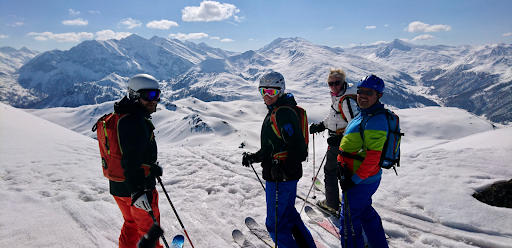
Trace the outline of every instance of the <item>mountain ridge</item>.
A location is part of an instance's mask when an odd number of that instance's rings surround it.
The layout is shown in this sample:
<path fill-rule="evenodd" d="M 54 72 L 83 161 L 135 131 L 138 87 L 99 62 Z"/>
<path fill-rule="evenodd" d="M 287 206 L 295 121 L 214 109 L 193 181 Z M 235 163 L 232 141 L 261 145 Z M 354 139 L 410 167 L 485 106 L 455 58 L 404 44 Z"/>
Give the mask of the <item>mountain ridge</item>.
<path fill-rule="evenodd" d="M 19 88 L 22 93 L 15 102 L 4 97 L 0 100 L 17 107 L 43 108 L 62 106 L 70 107 L 116 100 L 123 96 L 127 79 L 137 73 L 149 73 L 161 81 L 164 101 L 169 102 L 192 96 L 204 101 L 230 101 L 238 99 L 259 99 L 254 90 L 257 86 L 257 79 L 263 74 L 272 70 L 281 72 L 285 77 L 288 89 L 299 97 L 313 101 L 322 99 L 329 93 L 324 81 L 329 68 L 343 68 L 347 73 L 347 82 L 356 85 L 360 78 L 368 74 L 376 74 L 385 80 L 387 88 L 382 101 L 391 107 L 404 108 L 442 105 L 459 107 L 496 122 L 508 122 L 512 120 L 506 113 L 510 110 L 511 97 L 504 92 L 511 87 L 511 45 L 502 43 L 479 46 L 462 46 L 454 47 L 442 45 L 433 46 L 417 45 L 398 39 L 381 44 L 340 49 L 317 45 L 299 37 L 289 38 L 278 38 L 260 49 L 237 53 L 210 47 L 203 43 L 199 44 L 154 36 L 149 40 L 136 35 L 132 35 L 120 40 L 85 41 L 67 51 L 54 50 L 39 54 L 23 64 L 19 69 L 9 73 L 9 78 L 2 77 L 0 84 Z M 492 95 L 499 95 L 503 97 L 500 101 L 492 99 Z M 107 78 L 114 73 L 117 77 L 114 81 Z M 7 94 L 3 86 L 0 96 Z M 356 92 L 353 85 L 348 92 Z"/>

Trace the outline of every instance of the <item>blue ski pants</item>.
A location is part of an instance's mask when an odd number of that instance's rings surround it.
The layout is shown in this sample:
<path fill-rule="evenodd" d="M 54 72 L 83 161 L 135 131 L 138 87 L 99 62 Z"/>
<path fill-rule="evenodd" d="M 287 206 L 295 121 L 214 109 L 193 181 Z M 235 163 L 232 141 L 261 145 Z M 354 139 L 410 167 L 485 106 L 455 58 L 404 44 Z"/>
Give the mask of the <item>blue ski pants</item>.
<path fill-rule="evenodd" d="M 295 181 L 279 182 L 278 187 L 277 222 L 277 243 L 279 248 L 300 248 L 305 247 L 316 248 L 313 238 L 311 234 L 301 219 L 299 213 L 296 211 L 295 206 L 296 193 L 298 180 Z M 266 198 L 267 208 L 266 227 L 275 243 L 276 235 L 275 225 L 276 217 L 276 182 L 270 182 L 266 181 Z"/>
<path fill-rule="evenodd" d="M 378 188 L 380 184 L 380 178 L 378 181 L 368 184 L 359 184 L 352 188 L 342 194 L 342 213 L 340 217 L 340 225 L 341 243 L 342 247 L 355 248 L 364 248 L 364 239 L 362 233 L 363 227 L 370 247 L 375 248 L 388 248 L 387 242 L 381 220 L 379 215 L 372 206 L 372 200 L 371 198 Z M 357 246 L 354 245 L 350 221 L 348 210 L 350 210 L 352 226 L 353 226 Z M 347 243 L 344 247 L 345 238 L 344 237 L 345 227 L 347 232 L 346 236 Z M 345 194 L 348 199 L 348 208 L 346 207 Z"/>

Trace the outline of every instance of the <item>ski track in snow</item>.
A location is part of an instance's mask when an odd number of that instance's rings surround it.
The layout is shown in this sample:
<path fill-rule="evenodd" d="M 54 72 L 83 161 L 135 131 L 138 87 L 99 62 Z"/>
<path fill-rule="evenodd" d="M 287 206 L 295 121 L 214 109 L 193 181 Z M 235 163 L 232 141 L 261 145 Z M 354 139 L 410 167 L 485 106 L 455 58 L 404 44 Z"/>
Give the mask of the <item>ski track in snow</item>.
<path fill-rule="evenodd" d="M 101 165 L 96 141 L 19 110 L 0 104 L 1 117 L 0 122 L 0 202 L 5 211 L 0 211 L 0 247 L 116 247 L 123 217 L 108 190 L 108 180 L 102 176 Z M 512 214 L 510 209 L 487 206 L 470 196 L 497 181 L 510 180 L 512 173 L 510 154 L 511 144 L 496 139 L 512 135 L 511 129 L 473 132 L 467 137 L 457 140 L 457 147 L 453 148 L 453 141 L 436 139 L 416 140 L 411 134 L 423 130 L 403 122 L 409 131 L 397 177 L 392 170 L 385 170 L 381 184 L 373 199 L 373 204 L 381 216 L 391 247 L 512 247 Z M 254 148 L 244 149 L 207 145 L 212 141 L 205 141 L 204 145 L 190 147 L 159 143 L 159 161 L 164 170 L 162 181 L 195 247 L 237 247 L 231 236 L 232 229 L 239 229 L 258 247 L 265 247 L 245 226 L 244 219 L 250 215 L 262 226 L 265 222 L 266 209 L 264 192 L 252 169 L 241 166 L 242 151 L 254 152 Z M 161 188 L 158 184 L 162 225 L 168 240 L 183 231 Z M 310 220 L 303 211 L 301 216 L 315 238 L 327 247 L 340 247 L 340 241 Z M 304 165 L 304 175 L 298 184 L 298 190 L 306 195 L 311 185 L 313 157 L 310 148 L 310 158 Z M 326 149 L 325 136 L 318 135 L 316 139 L 316 171 L 319 167 Z M 296 208 L 299 212 L 304 202 L 296 199 Z M 253 165 L 261 179 L 261 165 Z M 339 220 L 329 217 L 330 221 L 339 227 Z M 317 200 L 323 200 L 323 196 L 317 191 Z M 323 181 L 323 168 L 318 177 Z M 184 247 L 191 247 L 186 238 Z M 499 141 L 505 145 L 492 146 Z M 490 143 L 487 137 L 493 137 Z"/>

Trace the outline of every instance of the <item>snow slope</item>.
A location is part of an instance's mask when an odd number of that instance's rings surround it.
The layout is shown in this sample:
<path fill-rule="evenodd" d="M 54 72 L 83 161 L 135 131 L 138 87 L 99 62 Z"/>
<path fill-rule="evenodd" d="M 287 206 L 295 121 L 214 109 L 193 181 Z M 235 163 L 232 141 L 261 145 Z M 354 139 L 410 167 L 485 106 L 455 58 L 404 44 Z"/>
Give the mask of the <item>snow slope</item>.
<path fill-rule="evenodd" d="M 397 111 L 405 133 L 401 166 L 396 177 L 393 171 L 386 170 L 380 187 L 373 199 L 375 207 L 382 217 L 385 230 L 390 237 L 390 247 L 512 247 L 512 209 L 488 206 L 474 199 L 471 194 L 495 182 L 512 179 L 512 160 L 509 155 L 512 145 L 512 128 L 493 129 L 491 125 L 458 108 L 430 108 Z M 63 127 L 84 131 L 91 125 L 82 125 L 111 110 L 112 105 L 83 106 L 79 108 L 65 108 L 30 111 L 63 126 L 0 103 L 0 205 L 4 208 L 0 213 L 0 247 L 117 247 L 117 239 L 123 219 L 108 191 L 108 182 L 102 175 L 96 140 Z M 257 150 L 259 130 L 266 109 L 254 103 L 241 101 L 226 103 L 216 102 L 206 103 L 190 98 L 175 102 L 177 111 L 161 110 L 154 114 L 160 162 L 164 169 L 163 182 L 193 242 L 195 247 L 237 247 L 231 237 L 231 231 L 236 228 L 242 230 L 253 242 L 260 244 L 242 223 L 246 216 L 253 216 L 260 224 L 264 224 L 265 212 L 264 194 L 252 170 L 241 166 L 241 152 Z M 159 186 L 163 228 L 167 239 L 183 231 Z M 338 240 L 314 224 L 302 212 L 302 217 L 316 239 L 328 247 L 341 247 Z M 329 109 L 325 105 L 305 103 L 304 108 L 310 109 L 310 122 L 319 122 Z M 310 159 L 304 166 L 305 177 L 299 181 L 299 192 L 308 193 L 313 161 L 311 148 Z M 318 167 L 326 147 L 325 137 L 315 134 L 316 166 Z M 211 128 L 192 129 L 200 122 Z M 244 140 L 249 146 L 243 149 L 237 147 Z M 194 125 L 194 112 L 201 120 Z M 303 202 L 297 201 L 296 206 L 299 210 Z M 190 133 L 175 134 L 183 129 Z"/>

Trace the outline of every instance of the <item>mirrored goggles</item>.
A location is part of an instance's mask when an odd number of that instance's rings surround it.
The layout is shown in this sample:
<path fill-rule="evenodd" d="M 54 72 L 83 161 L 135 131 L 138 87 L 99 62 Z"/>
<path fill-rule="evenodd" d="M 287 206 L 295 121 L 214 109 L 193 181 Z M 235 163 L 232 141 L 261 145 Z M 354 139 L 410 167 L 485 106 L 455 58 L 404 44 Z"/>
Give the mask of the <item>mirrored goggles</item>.
<path fill-rule="evenodd" d="M 142 90 L 138 92 L 140 98 L 144 100 L 149 102 L 151 101 L 155 101 L 159 102 L 160 100 L 161 91 L 157 89 L 155 90 Z"/>
<path fill-rule="evenodd" d="M 357 94 L 371 96 L 373 96 L 375 92 L 375 90 L 366 90 L 358 89 L 357 92 Z"/>
<path fill-rule="evenodd" d="M 337 86 L 341 84 L 341 81 L 335 81 L 333 82 L 328 82 L 329 87 L 330 86 L 334 86 L 333 85 Z"/>
<path fill-rule="evenodd" d="M 262 96 L 269 95 L 267 96 L 274 97 L 276 96 L 280 93 L 280 89 L 272 88 L 260 88 L 259 90 Z"/>

